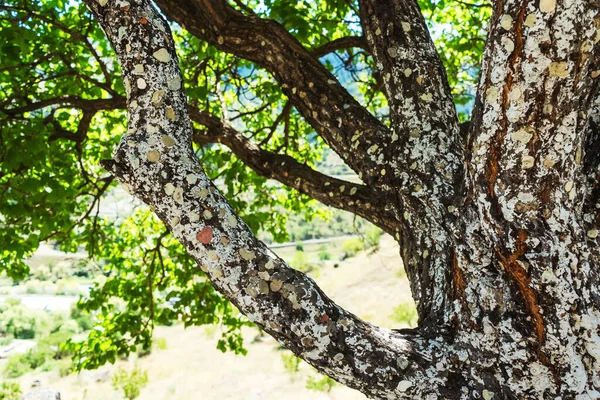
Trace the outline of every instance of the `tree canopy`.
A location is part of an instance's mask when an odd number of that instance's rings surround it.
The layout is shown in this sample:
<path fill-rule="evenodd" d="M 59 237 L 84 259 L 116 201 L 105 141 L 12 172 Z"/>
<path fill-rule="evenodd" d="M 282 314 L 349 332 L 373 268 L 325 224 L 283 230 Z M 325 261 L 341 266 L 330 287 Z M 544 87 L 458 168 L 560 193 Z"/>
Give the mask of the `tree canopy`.
<path fill-rule="evenodd" d="M 29 274 L 25 260 L 46 240 L 68 252 L 83 249 L 107 276 L 105 284 L 95 287 L 79 307 L 100 314 L 98 326 L 81 348 L 81 367 L 94 367 L 151 341 L 152 325 L 180 318 L 188 325 L 220 323 L 227 327 L 218 348 L 244 352 L 239 329 L 247 321 L 234 312 L 227 299 L 215 292 L 208 280 L 197 276 L 192 259 L 147 207 L 137 207 L 131 215 L 107 216 L 100 214 L 100 205 L 118 184 L 98 163 L 108 158 L 126 128 L 125 90 L 116 58 L 104 34 L 83 3 L 62 0 L 26 1 L 12 0 L 0 6 L 0 88 L 0 179 L 1 191 L 0 270 L 17 280 Z M 325 176 L 316 168 L 328 146 L 288 99 L 283 87 L 264 66 L 222 48 L 203 41 L 173 22 L 172 26 L 195 131 L 195 150 L 211 179 L 218 179 L 224 195 L 255 233 L 268 232 L 276 242 L 287 240 L 286 217 L 289 213 L 304 213 L 308 219 L 324 212 L 314 200 L 336 207 L 331 195 L 299 189 L 287 174 L 266 169 L 258 163 L 284 157 L 299 167 L 297 173 L 318 180 Z M 230 3 L 244 14 L 277 21 L 364 107 L 386 125 L 390 124 L 387 100 L 382 91 L 383 81 L 361 30 L 357 3 L 347 1 L 279 1 Z M 492 6 L 445 0 L 420 3 L 445 65 L 461 119 L 467 120 L 474 98 L 474 86 L 485 41 L 485 26 Z M 270 178 L 284 184 L 271 184 Z"/>
<path fill-rule="evenodd" d="M 598 156 L 598 91 L 600 72 L 600 8 L 596 0 L 504 0 L 490 4 L 458 1 L 376 0 L 308 2 L 213 0 L 83 0 L 90 11 L 74 2 L 14 2 L 0 5 L 1 57 L 0 225 L 0 268 L 15 280 L 27 276 L 26 258 L 44 241 L 68 251 L 86 250 L 91 264 L 107 278 L 80 301 L 81 309 L 96 313 L 98 322 L 85 341 L 68 345 L 79 354 L 79 368 L 92 368 L 150 343 L 153 325 L 178 319 L 187 324 L 220 323 L 224 328 L 218 347 L 244 353 L 239 329 L 250 321 L 319 371 L 373 398 L 599 398 L 600 361 L 600 272 L 600 164 Z M 286 216 L 327 214 L 317 203 L 352 213 L 395 237 L 420 319 L 416 329 L 385 329 L 361 319 L 332 301 L 310 277 L 275 254 L 262 239 L 286 241 Z M 323 160 L 335 153 L 345 164 L 346 176 L 323 169 Z M 106 203 L 132 202 L 123 189 L 141 202 L 104 215 Z"/>

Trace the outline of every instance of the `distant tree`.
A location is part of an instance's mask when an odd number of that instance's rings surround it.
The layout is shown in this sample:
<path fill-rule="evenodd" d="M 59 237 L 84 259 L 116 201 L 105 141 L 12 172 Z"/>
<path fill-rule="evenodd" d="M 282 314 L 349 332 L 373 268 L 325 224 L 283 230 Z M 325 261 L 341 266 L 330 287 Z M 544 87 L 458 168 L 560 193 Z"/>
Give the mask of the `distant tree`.
<path fill-rule="evenodd" d="M 112 275 L 81 307 L 100 311 L 102 329 L 93 330 L 81 351 L 84 367 L 93 367 L 150 340 L 151 326 L 181 315 L 187 325 L 223 321 L 231 328 L 219 347 L 241 351 L 238 333 L 244 320 L 233 315 L 227 299 L 259 327 L 323 373 L 374 398 L 455 399 L 600 398 L 599 273 L 598 227 L 600 202 L 597 114 L 594 105 L 600 73 L 600 4 L 595 0 L 498 1 L 493 4 L 447 1 L 405 0 L 294 1 L 156 0 L 161 13 L 147 0 L 85 0 L 117 55 L 112 57 L 104 36 L 83 8 L 61 0 L 33 2 L 14 0 L 1 5 L 2 100 L 0 265 L 14 278 L 28 273 L 23 261 L 44 240 L 53 240 L 72 252 L 84 243 L 91 258 L 107 261 Z M 397 238 L 419 314 L 418 329 L 397 331 L 375 327 L 334 304 L 309 277 L 289 267 L 254 236 L 262 228 L 284 239 L 282 209 L 301 211 L 311 199 L 357 214 Z M 116 181 L 149 206 L 164 226 L 143 209 L 116 224 L 98 215 L 98 204 Z M 360 184 L 321 174 L 315 166 L 326 144 L 360 177 Z M 122 297 L 128 306 L 121 311 L 108 299 Z M 266 179 L 274 179 L 292 189 L 286 194 Z M 423 12 L 430 22 L 437 42 L 432 41 Z M 180 24 L 173 32 L 163 16 Z M 210 178 L 222 181 L 221 193 Z"/>

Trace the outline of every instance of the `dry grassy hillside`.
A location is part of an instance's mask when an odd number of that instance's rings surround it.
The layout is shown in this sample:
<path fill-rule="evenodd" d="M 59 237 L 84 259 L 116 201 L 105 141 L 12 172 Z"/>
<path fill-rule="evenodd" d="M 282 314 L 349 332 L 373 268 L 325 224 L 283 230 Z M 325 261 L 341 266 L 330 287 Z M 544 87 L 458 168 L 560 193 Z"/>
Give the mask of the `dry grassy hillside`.
<path fill-rule="evenodd" d="M 245 335 L 248 356 L 239 356 L 229 353 L 223 354 L 215 348 L 219 328 L 194 327 L 186 329 L 180 326 L 160 327 L 156 330 L 156 336 L 166 338 L 167 350 L 155 350 L 151 355 L 135 361 L 122 361 L 95 371 L 60 378 L 57 371 L 27 374 L 19 379 L 25 392 L 36 379 L 43 385 L 60 390 L 63 400 L 81 400 L 122 399 L 122 395 L 114 390 L 110 382 L 110 376 L 120 366 L 131 368 L 135 363 L 148 372 L 149 383 L 142 391 L 139 398 L 144 400 L 189 399 L 291 400 L 322 399 L 364 399 L 364 395 L 336 384 L 330 392 L 306 389 L 307 379 L 322 379 L 307 364 L 301 363 L 298 372 L 290 372 L 284 365 L 284 358 L 292 360 L 290 351 L 281 349 L 275 341 L 267 336 L 259 337 L 257 329 L 248 328 Z M 408 283 L 404 275 L 396 244 L 390 237 L 384 236 L 381 241 L 380 250 L 372 254 L 364 252 L 342 262 L 335 269 L 332 262 L 312 273 L 327 294 L 341 305 L 359 316 L 376 324 L 388 327 L 407 327 L 406 320 L 414 316 Z"/>

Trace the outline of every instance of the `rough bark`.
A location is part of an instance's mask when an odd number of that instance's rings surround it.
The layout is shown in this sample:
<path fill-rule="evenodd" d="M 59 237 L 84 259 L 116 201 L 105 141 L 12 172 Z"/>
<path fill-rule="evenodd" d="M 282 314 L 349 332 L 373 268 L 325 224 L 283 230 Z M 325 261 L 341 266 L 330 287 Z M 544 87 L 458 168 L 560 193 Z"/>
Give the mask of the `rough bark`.
<path fill-rule="evenodd" d="M 421 87 L 414 99 L 417 110 L 411 114 L 410 107 L 401 109 L 400 102 L 393 100 L 392 113 L 397 115 L 403 112 L 403 125 L 390 130 L 377 120 L 350 95 L 316 58 L 277 22 L 241 13 L 222 0 L 192 1 L 157 0 L 162 11 L 193 34 L 222 50 L 250 60 L 263 67 L 275 77 L 296 109 L 325 141 L 361 178 L 366 186 L 373 188 L 393 219 L 394 235 L 400 244 L 412 291 L 424 326 L 435 326 L 437 321 L 446 321 L 452 304 L 449 297 L 451 281 L 450 269 L 454 236 L 452 224 L 458 200 L 453 189 L 462 181 L 462 149 L 457 122 L 446 79 L 416 4 L 410 4 L 413 20 L 407 22 L 397 17 L 390 32 L 398 48 L 395 58 L 385 64 L 402 62 L 401 42 L 407 48 L 415 43 L 402 42 L 402 26 L 415 23 L 416 40 L 426 37 L 429 41 L 428 50 L 409 61 L 415 70 L 411 85 Z M 399 75 L 404 76 L 406 69 L 394 64 L 394 69 L 384 69 L 388 84 L 388 98 L 400 97 L 401 90 L 390 94 L 391 86 L 399 82 Z M 382 63 L 369 28 L 365 30 L 378 62 Z M 384 2 L 377 6 L 381 14 L 404 10 L 390 10 Z M 431 114 L 441 116 L 433 121 Z M 425 60 L 427 64 L 415 66 Z"/>
<path fill-rule="evenodd" d="M 413 294 L 417 303 L 422 326 L 440 328 L 448 323 L 452 302 L 451 278 L 450 274 L 455 244 L 456 220 L 454 213 L 461 200 L 463 177 L 464 148 L 447 78 L 416 1 L 411 0 L 401 1 L 391 0 L 375 1 L 365 0 L 360 2 L 361 22 L 384 82 L 386 96 L 389 102 L 393 133 L 390 140 L 380 144 L 380 159 L 390 173 L 385 187 L 397 200 L 397 219 L 403 222 L 396 235 L 401 247 Z"/>
<path fill-rule="evenodd" d="M 597 90 L 599 29 L 598 4 L 582 0 L 558 2 L 553 0 L 497 2 L 490 26 L 477 102 L 467 135 L 462 134 L 453 109 L 446 78 L 416 3 L 408 0 L 361 1 L 361 18 L 370 49 L 382 72 L 394 124 L 390 131 L 358 105 L 321 65 L 277 23 L 241 14 L 220 0 L 158 1 L 162 8 L 194 34 L 223 49 L 257 62 L 276 76 L 297 109 L 326 141 L 363 175 L 364 186 L 334 181 L 291 159 L 262 150 L 222 122 L 192 110 L 193 119 L 209 128 L 208 133 L 193 132 L 169 26 L 147 0 L 131 2 L 85 0 L 105 31 L 119 59 L 127 91 L 128 129 L 111 160 L 103 163 L 127 189 L 151 206 L 221 292 L 255 323 L 323 373 L 374 398 L 452 399 L 485 398 L 600 398 L 600 357 L 598 275 L 598 171 L 596 114 L 589 112 Z M 421 317 L 418 331 L 392 331 L 372 326 L 337 306 L 305 275 L 288 267 L 252 235 L 204 173 L 190 148 L 192 139 L 218 141 L 247 156 L 243 161 L 263 175 L 285 162 L 280 180 L 327 203 L 347 202 L 357 195 L 354 213 L 365 213 L 367 200 L 381 217 L 380 226 L 395 233 L 402 250 Z M 329 196 L 328 186 L 337 187 L 339 193 Z"/>
<path fill-rule="evenodd" d="M 358 102 L 318 60 L 310 51 L 302 46 L 285 28 L 275 21 L 263 19 L 255 15 L 245 15 L 236 10 L 223 0 L 186 0 L 182 1 L 168 0 L 160 0 L 156 2 L 164 13 L 171 19 L 179 23 L 195 36 L 220 49 L 256 63 L 270 72 L 281 85 L 282 90 L 303 117 L 362 179 L 368 185 L 381 179 L 381 167 L 374 160 L 369 149 L 391 136 L 390 130 L 365 109 Z"/>
<path fill-rule="evenodd" d="M 176 55 L 168 26 L 155 9 L 145 0 L 133 4 L 112 1 L 100 3 L 86 0 L 111 42 L 119 59 L 127 92 L 128 130 L 115 152 L 114 160 L 104 162 L 104 166 L 116 176 L 125 188 L 151 206 L 159 217 L 186 248 L 217 289 L 231 300 L 248 318 L 316 368 L 343 383 L 376 398 L 399 397 L 418 380 L 425 381 L 428 366 L 436 360 L 441 344 L 411 332 L 403 333 L 375 327 L 339 307 L 325 295 L 309 277 L 289 267 L 252 234 L 249 228 L 236 215 L 203 171 L 191 148 L 192 131 Z M 427 390 L 435 394 L 436 387 Z"/>
<path fill-rule="evenodd" d="M 351 212 L 362 217 L 376 225 L 388 233 L 393 235 L 398 229 L 398 223 L 396 217 L 387 210 L 386 198 L 375 189 L 363 185 L 334 178 L 319 172 L 287 155 L 270 152 L 261 148 L 232 127 L 209 113 L 190 107 L 190 116 L 192 120 L 205 126 L 207 131 L 194 130 L 192 140 L 196 143 L 220 143 L 225 145 L 249 167 L 262 176 L 274 179 L 307 195 L 326 205 Z"/>
<path fill-rule="evenodd" d="M 583 226 L 582 199 L 587 190 L 582 167 L 589 109 L 597 87 L 598 53 L 597 4 L 583 1 L 507 1 L 496 4 L 490 28 L 477 101 L 470 130 L 469 188 L 462 231 L 464 240 L 457 253 L 456 272 L 463 283 L 459 299 L 461 312 L 457 313 L 458 339 L 468 349 L 487 348 L 477 355 L 477 364 L 494 363 L 494 375 L 480 370 L 472 377 L 505 396 L 546 398 L 552 396 L 598 398 L 598 339 L 597 244 Z"/>

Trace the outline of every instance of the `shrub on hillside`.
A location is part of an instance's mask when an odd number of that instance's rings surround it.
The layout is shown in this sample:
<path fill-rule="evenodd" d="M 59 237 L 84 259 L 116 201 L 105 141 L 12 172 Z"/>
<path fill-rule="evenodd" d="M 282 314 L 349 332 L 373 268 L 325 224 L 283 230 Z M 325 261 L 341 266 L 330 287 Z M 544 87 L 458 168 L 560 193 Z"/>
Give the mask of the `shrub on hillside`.
<path fill-rule="evenodd" d="M 32 370 L 33 370 L 41 366 L 47 361 L 47 355 L 37 349 L 30 349 L 25 353 L 12 355 L 8 359 L 3 371 L 3 375 L 7 378 L 17 378 Z"/>
<path fill-rule="evenodd" d="M 76 304 L 73 304 L 70 311 L 70 318 L 75 321 L 76 321 L 81 331 L 88 331 L 94 326 L 94 322 L 93 317 L 86 312 L 78 308 Z"/>
<path fill-rule="evenodd" d="M 31 370 L 29 366 L 24 360 L 21 354 L 17 354 L 9 357 L 3 369 L 2 373 L 4 377 L 11 379 L 17 378 L 23 375 Z"/>
<path fill-rule="evenodd" d="M 295 354 L 288 350 L 285 350 L 281 355 L 282 360 L 284 365 L 284 367 L 289 373 L 294 374 L 298 372 L 301 359 L 295 355 Z"/>
<path fill-rule="evenodd" d="M 14 338 L 11 333 L 11 335 L 9 335 L 2 331 L 2 327 L 0 327 L 0 334 L 2 334 L 2 336 L 0 338 L 0 347 L 8 345 L 14 340 Z"/>
<path fill-rule="evenodd" d="M 319 254 L 318 252 L 319 260 L 321 261 L 330 260 L 332 257 L 330 253 L 325 245 L 321 245 L 319 248 Z"/>
<path fill-rule="evenodd" d="M 0 400 L 20 400 L 22 392 L 21 391 L 20 384 L 17 382 L 3 382 L 0 386 Z"/>
<path fill-rule="evenodd" d="M 35 279 L 31 279 L 24 283 L 25 289 L 25 293 L 30 294 L 39 294 L 50 295 L 55 294 L 56 288 L 52 282 L 48 281 L 43 281 Z"/>
<path fill-rule="evenodd" d="M 418 319 L 418 314 L 414 304 L 408 303 L 404 303 L 394 308 L 392 316 L 393 319 L 398 322 L 403 323 L 413 328 L 416 324 Z"/>
<path fill-rule="evenodd" d="M 318 378 L 311 375 L 308 378 L 306 382 L 306 388 L 308 389 L 326 392 L 330 392 L 333 387 L 336 383 L 333 379 L 327 376 L 323 375 Z"/>
<path fill-rule="evenodd" d="M 372 248 L 375 250 L 379 250 L 379 244 L 383 231 L 377 227 L 373 225 L 368 225 L 365 231 L 365 239 L 367 248 Z"/>
<path fill-rule="evenodd" d="M 56 285 L 56 295 L 71 295 L 75 296 L 81 294 L 81 289 L 79 284 L 77 280 L 72 278 L 65 278 L 57 280 Z"/>
<path fill-rule="evenodd" d="M 347 240 L 342 243 L 342 250 L 345 255 L 344 259 L 345 258 L 347 258 L 355 256 L 358 252 L 364 250 L 364 245 L 362 241 L 358 238 L 352 238 Z"/>
<path fill-rule="evenodd" d="M 118 370 L 112 377 L 111 382 L 115 390 L 121 390 L 123 393 L 125 398 L 129 400 L 136 399 L 140 394 L 141 390 L 147 385 L 148 381 L 147 372 L 140 369 L 136 366 L 130 373 L 121 366 Z"/>
<path fill-rule="evenodd" d="M 58 368 L 59 376 L 62 377 L 67 376 L 73 372 L 73 368 L 72 361 L 71 359 L 62 359 L 56 362 L 56 364 L 57 370 Z"/>
<path fill-rule="evenodd" d="M 17 339 L 32 339 L 41 333 L 48 330 L 51 320 L 50 316 L 46 311 L 32 309 L 20 304 L 20 301 L 16 302 L 7 300 L 0 305 L 0 324 L 5 334 L 11 334 Z"/>
<path fill-rule="evenodd" d="M 308 260 L 308 258 L 306 255 L 303 251 L 296 251 L 290 264 L 291 267 L 302 272 L 308 272 L 313 267 L 309 264 Z"/>
<path fill-rule="evenodd" d="M 54 359 L 60 359 L 67 358 L 72 356 L 72 352 L 66 349 L 63 344 L 74 335 L 74 331 L 65 329 L 66 330 L 59 330 L 48 335 L 44 337 L 38 341 L 38 349 L 49 358 Z"/>

